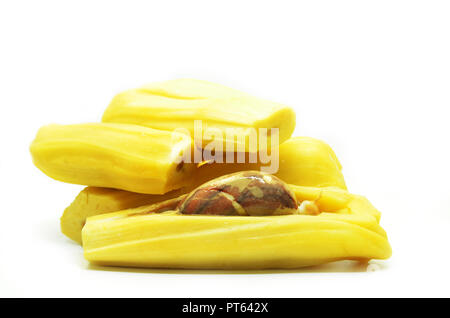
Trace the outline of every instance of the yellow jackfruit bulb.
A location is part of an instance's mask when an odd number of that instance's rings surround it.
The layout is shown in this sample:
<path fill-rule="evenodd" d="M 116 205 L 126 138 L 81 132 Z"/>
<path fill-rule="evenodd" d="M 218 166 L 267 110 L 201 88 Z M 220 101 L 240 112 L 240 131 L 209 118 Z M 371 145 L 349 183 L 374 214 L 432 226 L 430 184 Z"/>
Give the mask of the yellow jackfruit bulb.
<path fill-rule="evenodd" d="M 179 160 L 184 153 L 191 152 L 192 146 L 191 139 L 183 134 L 153 129 L 134 125 L 120 124 L 92 123 L 94 124 L 62 125 L 49 125 L 40 129 L 30 148 L 34 163 L 37 167 L 50 177 L 60 181 L 77 184 L 121 189 L 139 193 L 158 194 L 163 194 L 187 185 L 195 166 Z"/>
<path fill-rule="evenodd" d="M 163 201 L 180 196 L 183 192 L 179 190 L 174 190 L 162 195 L 143 194 L 120 190 L 107 188 L 89 187 L 85 187 L 78 195 L 69 207 L 66 208 L 60 220 L 61 232 L 71 239 L 81 244 L 81 231 L 85 223 L 87 217 L 98 215 L 151 204 Z"/>
<path fill-rule="evenodd" d="M 103 122 L 110 122 L 136 124 L 153 128 L 172 131 L 180 128 L 190 133 L 194 139 L 194 121 L 201 120 L 201 128 L 203 136 L 202 145 L 203 147 L 213 140 L 227 142 L 238 150 L 252 151 L 257 149 L 250 148 L 250 140 L 256 140 L 256 144 L 260 146 L 271 145 L 271 131 L 267 132 L 267 142 L 259 142 L 259 128 L 279 128 L 279 144 L 289 138 L 295 129 L 295 113 L 293 109 L 284 105 L 264 100 L 221 85 L 209 82 L 191 79 L 179 79 L 150 84 L 141 88 L 125 91 L 115 96 L 103 116 Z M 227 134 L 227 129 L 236 129 L 232 134 Z M 222 145 L 224 152 L 226 147 Z"/>
<path fill-rule="evenodd" d="M 174 211 L 154 213 L 152 208 L 147 206 L 88 218 L 82 232 L 84 253 L 86 259 L 95 264 L 110 266 L 125 266 L 171 268 L 216 269 L 243 269 L 294 268 L 319 264 L 332 261 L 348 259 L 352 260 L 385 259 L 390 257 L 391 249 L 385 232 L 379 225 L 376 217 L 365 211 L 373 209 L 368 201 L 360 201 L 356 204 L 351 204 L 356 197 L 343 190 L 317 188 L 318 192 L 334 191 L 333 195 L 338 196 L 342 193 L 342 200 L 333 200 L 331 204 L 337 211 L 320 210 L 317 215 L 250 216 L 184 215 Z M 297 195 L 311 196 L 315 189 L 297 189 Z"/>
<path fill-rule="evenodd" d="M 345 181 L 341 169 L 341 165 L 331 147 L 323 141 L 308 137 L 294 137 L 279 146 L 279 167 L 278 171 L 275 175 L 281 179 L 288 183 L 302 186 L 325 187 L 333 186 L 346 189 Z"/>

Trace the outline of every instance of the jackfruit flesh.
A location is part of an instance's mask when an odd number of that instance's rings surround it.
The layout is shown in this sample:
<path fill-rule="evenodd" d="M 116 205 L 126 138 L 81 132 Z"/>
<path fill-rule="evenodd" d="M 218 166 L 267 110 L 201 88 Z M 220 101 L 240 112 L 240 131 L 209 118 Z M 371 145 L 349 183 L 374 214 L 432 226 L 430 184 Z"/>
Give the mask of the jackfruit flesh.
<path fill-rule="evenodd" d="M 334 188 L 292 187 L 298 199 L 308 198 L 321 200 L 321 206 L 329 210 L 320 209 L 320 215 L 244 216 L 191 215 L 183 215 L 175 211 L 151 213 L 151 205 L 128 210 L 100 215 L 88 218 L 82 233 L 85 258 L 94 264 L 110 266 L 122 266 L 168 268 L 215 269 L 244 269 L 295 268 L 346 259 L 354 260 L 385 259 L 390 257 L 391 249 L 385 232 L 379 225 L 379 213 L 365 198 Z"/>
<path fill-rule="evenodd" d="M 214 83 L 191 79 L 180 79 L 150 84 L 143 87 L 122 92 L 115 96 L 104 113 L 102 121 L 107 122 L 135 124 L 158 129 L 172 131 L 180 128 L 185 129 L 194 139 L 194 121 L 201 120 L 201 126 L 202 132 L 210 131 L 214 136 L 204 133 L 202 141 L 202 147 L 209 143 L 215 138 L 215 141 L 223 140 L 222 148 L 225 152 L 225 142 L 229 142 L 236 150 L 253 151 L 257 150 L 249 147 L 253 129 L 257 130 L 256 147 L 271 147 L 271 131 L 267 131 L 267 143 L 259 143 L 259 128 L 279 128 L 279 143 L 283 142 L 289 138 L 295 129 L 295 112 L 288 106 L 254 97 L 245 93 Z M 226 133 L 234 128 L 235 135 Z"/>
<path fill-rule="evenodd" d="M 40 129 L 30 148 L 34 164 L 47 175 L 57 180 L 77 184 L 101 187 L 115 188 L 139 193 L 156 194 L 163 194 L 189 184 L 189 178 L 195 168 L 194 164 L 185 163 L 179 160 L 184 152 L 191 152 L 192 144 L 191 139 L 182 134 L 158 130 L 134 125 L 94 123 L 92 124 L 66 125 L 49 125 Z"/>
<path fill-rule="evenodd" d="M 132 192 L 108 188 L 91 187 L 87 187 L 80 192 L 72 203 L 65 210 L 60 220 L 60 224 L 62 233 L 71 239 L 81 244 L 81 231 L 86 221 L 86 218 L 91 216 L 118 211 L 131 208 L 152 204 L 174 198 L 180 196 L 184 192 L 179 190 L 174 190 L 162 195 L 141 194 Z"/>

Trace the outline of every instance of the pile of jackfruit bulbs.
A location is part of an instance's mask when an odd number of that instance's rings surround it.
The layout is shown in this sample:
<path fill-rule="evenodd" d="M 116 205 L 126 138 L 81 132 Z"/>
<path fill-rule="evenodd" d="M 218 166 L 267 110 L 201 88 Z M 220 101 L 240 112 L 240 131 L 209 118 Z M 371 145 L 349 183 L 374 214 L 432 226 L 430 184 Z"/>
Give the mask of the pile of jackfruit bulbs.
<path fill-rule="evenodd" d="M 54 180 L 86 186 L 64 212 L 61 218 L 61 229 L 64 234 L 83 246 L 85 259 L 98 265 L 164 268 L 219 269 L 241 269 L 296 268 L 340 260 L 388 259 L 392 252 L 385 232 L 379 224 L 380 214 L 365 197 L 348 192 L 338 159 L 329 145 L 311 137 L 292 137 L 296 122 L 295 113 L 290 107 L 261 99 L 221 85 L 192 79 L 181 79 L 151 84 L 117 94 L 104 113 L 101 123 L 43 126 L 30 146 L 34 165 Z M 224 132 L 220 141 L 234 147 L 213 152 L 214 158 L 235 157 L 243 153 L 244 162 L 217 160 L 189 161 L 198 150 L 205 150 L 214 138 L 210 135 L 201 135 L 200 143 L 194 138 L 198 121 L 200 130 L 222 132 L 231 127 L 241 134 L 230 140 Z M 273 173 L 262 172 L 268 163 L 258 159 L 248 162 L 251 155 L 265 147 L 272 153 L 277 151 L 279 167 Z M 261 128 L 276 129 L 276 135 L 267 134 L 265 141 L 250 147 L 251 134 Z M 276 136 L 276 149 L 270 148 Z"/>

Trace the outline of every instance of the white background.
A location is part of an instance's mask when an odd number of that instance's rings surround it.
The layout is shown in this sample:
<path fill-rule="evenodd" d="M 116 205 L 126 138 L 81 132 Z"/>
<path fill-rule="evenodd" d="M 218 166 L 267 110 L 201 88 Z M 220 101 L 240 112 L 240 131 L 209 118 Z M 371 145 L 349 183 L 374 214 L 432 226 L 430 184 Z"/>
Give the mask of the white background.
<path fill-rule="evenodd" d="M 77 1 L 2 1 L 0 5 L 0 141 L 0 296 L 151 296 L 216 297 L 403 296 L 449 296 L 450 192 L 449 108 L 450 104 L 450 3 L 446 1 L 410 1 L 310 1 L 306 2 L 264 1 Z M 59 232 L 59 216 L 82 187 L 53 181 L 32 165 L 28 147 L 39 127 L 49 123 L 71 123 L 99 121 L 102 113 L 115 93 L 147 83 L 182 77 L 189 77 L 213 81 L 296 107 L 298 123 L 295 134 L 312 136 L 327 141 L 335 150 L 344 167 L 344 172 L 350 191 L 367 196 L 382 213 L 382 225 L 386 230 L 393 248 L 393 258 L 379 263 L 381 270 L 369 274 L 360 265 L 346 263 L 288 272 L 236 273 L 181 271 L 108 269 L 91 268 L 82 256 L 82 249 Z"/>

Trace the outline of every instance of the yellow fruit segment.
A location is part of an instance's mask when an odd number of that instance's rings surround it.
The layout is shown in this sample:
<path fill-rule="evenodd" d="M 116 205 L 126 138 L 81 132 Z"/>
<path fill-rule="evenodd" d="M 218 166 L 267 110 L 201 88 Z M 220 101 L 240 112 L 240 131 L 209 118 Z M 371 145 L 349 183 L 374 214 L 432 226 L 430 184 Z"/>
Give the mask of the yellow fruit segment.
<path fill-rule="evenodd" d="M 342 167 L 331 147 L 323 141 L 314 138 L 306 137 L 293 137 L 280 145 L 279 152 L 279 169 L 276 176 L 288 183 L 302 186 L 325 187 L 333 186 L 346 189 L 346 185 L 341 171 Z"/>
<path fill-rule="evenodd" d="M 335 204 L 336 211 L 322 211 L 318 216 L 298 215 L 255 217 L 247 216 L 225 216 L 181 215 L 175 212 L 153 213 L 145 213 L 150 207 L 142 207 L 88 218 L 82 233 L 85 258 L 91 262 L 103 265 L 170 268 L 219 269 L 243 269 L 294 268 L 345 259 L 385 259 L 390 257 L 391 249 L 384 231 L 379 225 L 376 217 L 365 211 L 374 209 L 368 201 L 358 201 L 358 204 L 352 204 L 353 200 L 360 198 L 344 191 L 333 189 L 318 189 L 319 192 L 333 191 L 337 197 L 340 191 L 343 197 L 341 202 L 347 201 L 346 205 Z M 297 189 L 298 195 L 314 193 L 314 189 Z"/>
<path fill-rule="evenodd" d="M 279 128 L 279 142 L 281 143 L 290 137 L 295 127 L 295 112 L 290 107 L 251 96 L 245 93 L 214 83 L 191 79 L 179 79 L 163 82 L 154 83 L 137 89 L 130 90 L 120 93 L 114 97 L 103 116 L 103 122 L 129 123 L 170 131 L 181 128 L 187 130 L 194 139 L 194 120 L 202 120 L 201 126 L 203 133 L 209 129 L 220 132 L 221 138 L 215 135 L 216 140 L 228 141 L 233 145 L 249 151 L 249 140 L 253 136 L 250 128 Z M 226 128 L 234 128 L 239 129 L 238 138 L 226 135 Z M 213 137 L 204 134 L 202 147 L 211 141 Z M 270 134 L 268 140 L 270 146 Z"/>
<path fill-rule="evenodd" d="M 192 146 L 191 139 L 185 135 L 133 125 L 117 124 L 94 123 L 92 124 L 66 125 L 49 125 L 40 129 L 30 148 L 34 164 L 47 175 L 57 180 L 77 184 L 121 189 L 139 193 L 158 194 L 163 194 L 174 189 L 180 188 L 188 184 L 188 179 L 195 167 L 193 164 L 177 163 L 180 154 L 191 150 Z"/>
<path fill-rule="evenodd" d="M 166 194 L 160 195 L 142 194 L 126 191 L 107 188 L 89 187 L 85 187 L 78 195 L 69 207 L 66 208 L 60 220 L 61 230 L 64 235 L 81 244 L 81 230 L 85 223 L 87 217 L 98 215 L 151 204 L 163 201 L 180 196 L 183 193 L 178 190 L 171 191 Z"/>
<path fill-rule="evenodd" d="M 308 187 L 323 187 L 327 186 L 346 189 L 344 178 L 341 171 L 341 166 L 332 148 L 322 141 L 308 137 L 293 137 L 281 145 L 279 154 L 280 168 L 276 176 L 290 184 L 294 191 L 304 190 L 300 201 L 306 200 L 313 201 L 321 197 L 319 201 L 323 209 L 329 209 L 332 203 L 323 203 L 325 198 L 334 198 L 338 203 L 343 197 L 331 195 L 334 191 L 330 190 L 324 195 L 321 189 Z M 203 165 L 195 171 L 187 186 L 181 189 L 162 195 L 152 195 L 138 194 L 126 191 L 88 187 L 79 194 L 73 202 L 64 212 L 61 222 L 62 232 L 70 238 L 81 243 L 81 230 L 87 217 L 121 210 L 163 201 L 191 191 L 200 185 L 217 177 L 244 170 L 260 170 L 260 164 L 226 164 L 214 163 Z"/>

